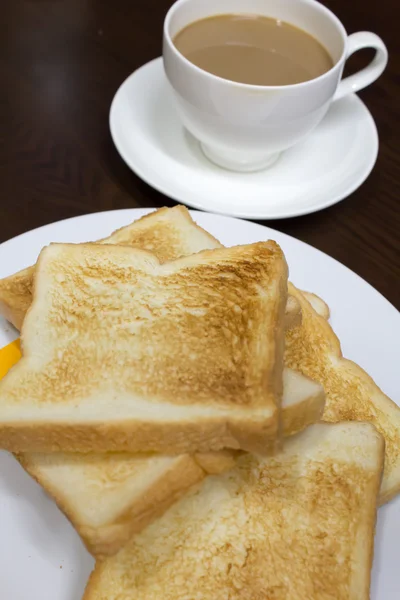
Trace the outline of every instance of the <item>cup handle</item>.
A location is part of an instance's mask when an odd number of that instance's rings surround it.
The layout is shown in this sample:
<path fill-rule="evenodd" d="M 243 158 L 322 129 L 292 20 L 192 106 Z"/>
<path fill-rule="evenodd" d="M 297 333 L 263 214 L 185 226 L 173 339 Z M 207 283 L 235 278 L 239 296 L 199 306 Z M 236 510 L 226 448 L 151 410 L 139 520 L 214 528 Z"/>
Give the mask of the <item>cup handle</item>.
<path fill-rule="evenodd" d="M 339 84 L 333 99 L 334 101 L 339 99 L 350 93 L 354 93 L 364 88 L 374 82 L 382 73 L 387 65 L 388 57 L 388 52 L 386 46 L 379 36 L 370 32 L 358 32 L 348 36 L 348 42 L 346 60 L 355 52 L 361 49 L 368 48 L 374 48 L 376 52 L 375 56 L 369 65 L 358 72 L 350 76 L 344 78 Z"/>

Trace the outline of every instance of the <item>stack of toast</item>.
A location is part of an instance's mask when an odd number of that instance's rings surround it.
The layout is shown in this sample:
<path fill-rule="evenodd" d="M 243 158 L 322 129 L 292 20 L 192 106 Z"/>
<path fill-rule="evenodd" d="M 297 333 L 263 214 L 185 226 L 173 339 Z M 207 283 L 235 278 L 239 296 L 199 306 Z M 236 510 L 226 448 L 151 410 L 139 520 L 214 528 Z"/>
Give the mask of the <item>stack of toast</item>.
<path fill-rule="evenodd" d="M 52 244 L 42 250 L 36 265 L 0 281 L 0 311 L 21 333 L 22 357 L 0 382 L 0 447 L 9 451 L 57 502 L 97 561 L 83 600 L 236 600 L 365 599 L 369 597 L 376 508 L 400 492 L 400 409 L 385 396 L 361 368 L 342 357 L 339 343 L 329 324 L 329 307 L 314 294 L 302 292 L 288 281 L 288 269 L 282 249 L 273 241 L 226 248 L 194 222 L 184 206 L 156 211 L 99 241 L 82 244 Z"/>

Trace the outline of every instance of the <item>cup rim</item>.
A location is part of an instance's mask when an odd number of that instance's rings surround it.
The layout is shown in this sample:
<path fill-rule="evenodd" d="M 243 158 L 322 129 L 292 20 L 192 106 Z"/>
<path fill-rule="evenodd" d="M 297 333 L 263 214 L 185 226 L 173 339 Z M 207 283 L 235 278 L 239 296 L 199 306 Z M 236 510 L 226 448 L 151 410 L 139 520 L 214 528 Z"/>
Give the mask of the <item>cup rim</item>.
<path fill-rule="evenodd" d="M 327 15 L 333 21 L 340 33 L 343 41 L 343 49 L 340 57 L 330 69 L 321 75 L 312 79 L 300 83 L 284 85 L 263 85 L 242 83 L 227 79 L 211 73 L 200 68 L 187 59 L 176 47 L 169 33 L 169 27 L 171 19 L 180 6 L 194 0 L 177 0 L 169 9 L 164 20 L 163 31 L 164 37 L 174 55 L 184 62 L 188 66 L 212 81 L 223 82 L 231 87 L 243 89 L 251 91 L 276 90 L 289 90 L 296 89 L 309 84 L 329 78 L 334 71 L 340 68 L 346 57 L 346 44 L 348 36 L 346 29 L 338 17 L 329 9 L 317 0 L 301 0 L 314 7 Z"/>

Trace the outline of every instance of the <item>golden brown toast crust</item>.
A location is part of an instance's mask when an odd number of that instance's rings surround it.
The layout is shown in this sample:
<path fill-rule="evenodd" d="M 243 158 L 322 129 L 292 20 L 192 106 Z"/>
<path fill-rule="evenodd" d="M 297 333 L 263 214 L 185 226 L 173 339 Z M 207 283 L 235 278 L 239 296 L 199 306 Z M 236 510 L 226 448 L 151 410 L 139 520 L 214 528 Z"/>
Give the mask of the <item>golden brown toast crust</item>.
<path fill-rule="evenodd" d="M 300 325 L 302 316 L 301 313 L 301 308 L 300 304 L 296 298 L 289 295 L 287 301 L 285 313 L 285 329 L 292 329 L 292 328 Z"/>
<path fill-rule="evenodd" d="M 16 422 L 12 417 L 0 421 L 0 442 L 5 449 L 21 451 L 115 451 L 176 453 L 238 448 L 265 453 L 269 442 L 274 443 L 277 425 L 277 408 L 282 392 L 283 346 L 283 325 L 287 294 L 287 267 L 281 250 L 274 242 L 266 242 L 247 246 L 207 251 L 161 266 L 153 255 L 124 246 L 84 245 L 53 245 L 42 251 L 36 271 L 34 300 L 24 324 L 23 335 L 24 356 L 1 383 L 2 400 L 10 410 L 20 410 L 28 397 L 27 409 L 37 406 L 37 419 Z M 191 420 L 191 416 L 161 420 L 128 412 L 133 402 L 164 403 L 170 407 L 179 405 L 201 407 L 203 417 Z M 98 397 L 106 398 L 111 380 L 115 402 L 125 402 L 125 418 L 99 419 Z M 49 404 L 56 411 L 59 405 L 68 406 L 74 414 L 71 422 L 64 418 L 40 422 Z M 94 416 L 80 419 L 74 409 L 80 398 L 85 398 L 83 405 Z M 115 312 L 115 293 L 124 299 Z M 240 410 L 240 414 L 225 410 L 229 405 Z M 217 412 L 205 414 L 204 408 L 209 406 Z M 96 399 L 96 406 L 90 403 L 92 393 Z"/>
<path fill-rule="evenodd" d="M 106 238 L 101 239 L 96 243 L 126 245 L 154 253 L 158 260 L 162 263 L 206 249 L 221 248 L 220 242 L 210 234 L 196 224 L 191 217 L 189 212 L 184 206 L 176 206 L 172 208 L 162 208 L 155 211 L 114 232 Z M 34 280 L 35 266 L 31 266 L 10 276 L 0 280 L 0 314 L 20 330 L 27 311 L 31 304 Z M 300 323 L 301 317 L 300 306 L 296 299 L 290 297 L 286 311 L 287 327 L 292 327 Z M 195 243 L 196 233 L 199 237 Z"/>
<path fill-rule="evenodd" d="M 335 425 L 317 425 L 291 440 L 282 454 L 260 461 L 250 455 L 239 459 L 237 467 L 227 474 L 205 480 L 199 490 L 191 492 L 161 518 L 132 540 L 114 557 L 96 565 L 83 600 L 183 600 L 197 598 L 204 600 L 333 600 L 368 600 L 369 594 L 377 495 L 383 466 L 384 446 L 382 437 L 369 425 L 351 423 Z M 331 428 L 339 428 L 340 433 L 330 438 Z M 316 450 L 308 440 L 314 437 Z"/>
<path fill-rule="evenodd" d="M 44 487 L 71 521 L 91 553 L 99 558 L 117 552 L 131 535 L 140 531 L 162 513 L 193 484 L 204 478 L 205 474 L 218 474 L 233 468 L 242 451 L 221 451 L 217 453 L 196 454 L 192 458 L 201 468 L 201 474 L 186 457 L 184 461 L 179 457 L 168 459 L 174 462 L 157 475 L 150 488 L 138 494 L 126 486 L 136 476 L 139 486 L 144 475 L 136 472 L 148 459 L 130 455 L 44 454 L 27 453 L 17 457 L 25 469 Z M 319 420 L 322 414 L 325 399 L 322 386 L 314 385 L 303 390 L 301 398 L 293 399 L 291 387 L 284 392 L 285 403 L 282 410 L 283 431 L 285 436 L 290 436 Z M 88 519 L 87 512 L 81 508 L 84 503 L 85 509 L 96 510 L 97 520 L 96 525 Z M 99 511 L 99 495 L 109 510 L 107 520 Z M 122 511 L 114 504 L 116 496 L 124 499 L 126 508 Z M 305 385 L 296 376 L 296 385 Z M 105 496 L 111 488 L 112 496 Z"/>
<path fill-rule="evenodd" d="M 161 209 L 115 232 L 110 237 L 103 239 L 102 243 L 126 244 L 146 249 L 155 253 L 162 262 L 193 251 L 193 236 L 188 240 L 186 222 L 193 232 L 200 231 L 199 241 L 203 246 L 222 247 L 218 241 L 196 225 L 185 207 L 176 207 L 172 209 Z M 136 499 L 132 499 L 132 508 L 128 511 L 130 523 L 124 523 L 123 528 L 117 521 L 97 528 L 88 527 L 75 502 L 52 475 L 43 465 L 39 455 L 27 453 L 19 456 L 26 469 L 53 497 L 61 508 L 79 531 L 90 551 L 97 555 L 113 553 L 126 541 L 125 537 L 126 531 L 137 531 L 143 524 L 143 520 L 137 521 L 140 514 Z M 18 305 L 18 298 L 23 309 L 20 322 L 13 323 L 19 328 L 31 301 L 34 272 L 33 266 L 4 280 L 5 286 L 0 281 L 0 299 L 5 287 L 10 283 L 10 306 L 14 308 Z M 309 424 L 318 420 L 324 401 L 320 394 L 319 398 L 313 396 L 308 399 L 307 410 L 303 410 L 305 403 L 290 407 L 283 415 L 284 429 L 285 435 L 290 435 Z M 234 452 L 204 453 L 193 457 L 205 472 L 218 473 L 232 468 L 235 463 Z M 300 303 L 293 297 L 288 300 L 286 315 L 286 328 L 301 323 Z M 182 478 L 181 487 L 186 490 L 190 484 L 190 472 Z M 161 490 L 156 489 L 160 505 L 166 506 L 166 499 L 162 500 L 159 495 L 165 487 L 161 484 Z M 99 482 L 104 478 L 107 471 L 107 461 L 103 461 L 104 469 L 99 478 Z M 86 462 L 84 455 L 79 455 L 83 467 Z M 92 469 L 88 469 L 89 478 L 95 477 Z M 18 281 L 21 274 L 22 282 L 27 281 L 25 285 L 19 285 Z M 176 479 L 179 474 L 180 461 L 178 461 Z M 61 464 L 67 464 L 70 459 L 66 458 Z M 57 453 L 52 455 L 57 462 Z M 168 490 L 173 493 L 173 486 Z"/>
<path fill-rule="evenodd" d="M 140 497 L 120 515 L 117 520 L 113 519 L 110 523 L 97 527 L 92 527 L 81 520 L 81 513 L 74 502 L 59 493 L 59 489 L 54 483 L 51 477 L 46 477 L 41 469 L 37 469 L 38 462 L 32 454 L 22 454 L 15 456 L 22 466 L 52 497 L 60 509 L 72 523 L 91 554 L 100 560 L 115 553 L 136 533 L 143 529 L 161 515 L 190 489 L 194 485 L 202 481 L 208 472 L 201 468 L 194 458 L 188 455 L 181 455 L 176 458 L 170 468 L 147 489 L 145 494 Z M 101 479 L 106 483 L 107 474 L 105 468 L 107 457 L 101 460 Z M 215 455 L 213 465 L 217 472 L 221 472 L 221 463 Z M 116 468 L 113 462 L 117 459 L 112 459 L 110 476 L 115 478 Z M 224 468 L 231 467 L 234 462 L 232 456 L 229 463 L 226 455 Z M 123 465 L 130 475 L 126 459 L 123 459 Z"/>
<path fill-rule="evenodd" d="M 161 263 L 187 255 L 193 252 L 189 242 L 185 240 L 185 233 L 184 224 L 199 232 L 202 239 L 202 246 L 199 250 L 222 247 L 218 240 L 201 228 L 194 222 L 186 208 L 182 206 L 177 206 L 172 208 L 162 208 L 139 219 L 130 224 L 115 231 L 108 237 L 102 239 L 97 243 L 127 245 L 154 253 Z M 27 311 L 31 304 L 32 300 L 35 266 L 31 266 L 10 276 L 0 280 L 0 314 L 20 330 Z"/>
<path fill-rule="evenodd" d="M 352 361 L 343 358 L 339 340 L 326 320 L 317 314 L 301 292 L 289 283 L 289 292 L 299 300 L 302 310 L 302 325 L 286 333 L 285 364 L 317 381 L 323 385 L 326 395 L 326 403 L 323 420 L 331 422 L 348 421 L 370 421 L 384 437 L 386 443 L 385 466 L 380 497 L 380 504 L 388 501 L 400 492 L 400 408 L 382 392 L 367 373 Z"/>
<path fill-rule="evenodd" d="M 193 247 L 187 237 L 187 232 L 184 224 L 201 235 L 202 241 L 198 251 L 207 249 L 221 248 L 222 244 L 217 239 L 195 223 L 186 207 L 179 205 L 172 208 L 162 208 L 142 217 L 134 222 L 115 231 L 108 237 L 102 239 L 97 243 L 123 245 L 127 245 L 153 253 L 161 263 L 177 259 L 193 253 Z"/>
<path fill-rule="evenodd" d="M 305 298 L 312 306 L 317 313 L 325 319 L 329 321 L 330 315 L 330 309 L 327 303 L 320 297 L 314 293 L 301 290 L 302 293 Z M 299 311 L 301 315 L 301 306 Z"/>
<path fill-rule="evenodd" d="M 171 458 L 171 463 L 139 497 L 135 497 L 125 510 L 119 513 L 117 517 L 113 514 L 110 521 L 99 526 L 90 526 L 83 516 L 79 505 L 71 495 L 60 493 L 60 488 L 51 475 L 51 471 L 41 468 L 42 462 L 47 459 L 40 454 L 28 453 L 15 455 L 21 465 L 46 491 L 55 501 L 58 506 L 71 522 L 91 554 L 100 560 L 117 552 L 135 533 L 139 532 L 160 516 L 194 485 L 201 482 L 207 474 L 218 474 L 233 468 L 239 454 L 232 451 L 222 451 L 218 453 L 207 453 L 193 456 L 183 455 Z M 100 496 L 105 488 L 113 485 L 120 494 L 124 494 L 124 480 L 135 476 L 135 465 L 130 464 L 131 457 L 127 455 L 62 455 L 52 454 L 57 461 L 57 456 L 64 467 L 70 462 L 79 461 L 81 467 L 87 465 L 87 475 L 95 480 Z M 97 477 L 93 465 L 94 460 L 99 470 Z M 137 456 L 132 456 L 134 462 Z M 84 502 L 84 498 L 79 499 Z"/>
<path fill-rule="evenodd" d="M 0 280 L 0 314 L 11 323 L 19 330 L 20 330 L 27 311 L 32 302 L 33 280 L 35 267 L 31 266 L 9 277 Z"/>

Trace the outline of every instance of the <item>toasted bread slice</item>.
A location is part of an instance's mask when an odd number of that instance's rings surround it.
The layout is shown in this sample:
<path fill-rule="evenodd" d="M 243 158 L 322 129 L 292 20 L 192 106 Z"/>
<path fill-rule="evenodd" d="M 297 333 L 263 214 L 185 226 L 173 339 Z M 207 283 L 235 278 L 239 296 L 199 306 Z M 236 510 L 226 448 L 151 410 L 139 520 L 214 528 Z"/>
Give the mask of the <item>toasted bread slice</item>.
<path fill-rule="evenodd" d="M 35 267 L 30 266 L 10 276 L 0 280 L 0 315 L 6 319 L 20 331 L 27 311 L 32 301 L 32 293 Z"/>
<path fill-rule="evenodd" d="M 290 329 L 297 326 L 301 325 L 301 309 L 300 304 L 297 299 L 289 295 L 287 301 L 285 312 L 285 329 Z"/>
<path fill-rule="evenodd" d="M 329 320 L 330 316 L 330 309 L 328 305 L 324 300 L 314 293 L 308 292 L 302 290 L 302 293 L 305 298 L 311 305 L 316 312 L 322 317 L 326 320 Z M 294 319 L 294 326 L 298 326 L 300 323 L 300 319 Z M 301 310 L 297 309 L 299 314 L 301 315 Z M 293 296 L 290 296 L 290 300 L 291 299 L 295 300 Z"/>
<path fill-rule="evenodd" d="M 325 405 L 325 393 L 322 385 L 305 376 L 300 373 L 285 367 L 283 371 L 283 394 L 281 411 L 283 436 L 287 437 L 293 435 L 303 430 L 308 426 L 321 420 Z"/>
<path fill-rule="evenodd" d="M 163 208 L 153 212 L 116 231 L 108 237 L 101 240 L 97 243 L 106 244 L 127 245 L 154 253 L 158 260 L 162 263 L 199 252 L 208 249 L 213 249 L 222 247 L 219 241 L 195 223 L 186 207 L 177 206 L 172 208 Z M 32 301 L 35 266 L 31 266 L 10 276 L 0 280 L 0 315 L 4 317 L 20 331 L 27 311 Z M 295 298 L 289 298 L 286 310 L 287 328 L 300 323 L 301 318 L 300 305 Z"/>
<path fill-rule="evenodd" d="M 32 453 L 19 455 L 19 460 L 33 477 L 51 494 L 82 536 L 89 550 L 98 556 L 114 553 L 129 537 L 158 515 L 193 483 L 202 478 L 206 472 L 216 473 L 233 467 L 234 459 L 231 452 L 196 454 L 195 461 L 202 467 L 201 471 L 188 456 L 157 460 L 153 457 L 147 462 L 136 455 L 90 456 L 56 453 L 45 455 Z M 196 226 L 185 207 L 177 207 L 173 209 L 162 209 L 116 232 L 109 238 L 103 241 L 141 246 L 157 253 L 161 261 L 198 251 L 203 247 L 214 246 L 220 247 L 220 243 Z M 319 419 L 324 406 L 324 395 L 322 387 L 311 383 L 299 374 L 292 374 L 284 372 L 283 415 L 283 429 L 286 436 Z M 293 326 L 300 323 L 300 304 L 293 298 L 289 298 L 286 311 L 286 326 Z M 28 285 L 28 293 L 22 293 L 22 300 L 28 296 L 25 312 L 30 304 L 31 286 L 33 282 L 33 268 L 27 274 L 32 283 Z M 103 502 L 95 520 L 90 518 L 91 511 L 97 511 L 100 498 Z M 100 517 L 109 510 L 108 518 Z M 104 470 L 100 464 L 104 459 Z"/>
<path fill-rule="evenodd" d="M 204 250 L 221 247 L 220 243 L 210 234 L 196 224 L 185 207 L 177 206 L 173 208 L 162 208 L 116 231 L 110 236 L 99 241 L 98 243 L 127 245 L 154 253 L 161 263 Z M 35 266 L 31 266 L 10 276 L 0 280 L 0 314 L 12 323 L 20 331 L 23 320 L 32 301 Z"/>
<path fill-rule="evenodd" d="M 86 455 L 58 453 L 43 454 L 29 453 L 17 456 L 22 465 L 49 493 L 70 520 L 92 554 L 100 558 L 114 553 L 134 535 L 139 532 L 161 514 L 193 485 L 201 481 L 207 473 L 219 473 L 233 467 L 235 463 L 235 454 L 229 451 L 215 453 L 199 454 L 192 457 L 185 455 L 176 457 L 152 456 L 145 458 L 137 455 L 121 454 Z M 284 434 L 288 436 L 319 420 L 322 414 L 325 400 L 322 386 L 295 372 L 285 368 L 283 382 L 282 417 Z"/>
<path fill-rule="evenodd" d="M 348 420 L 371 422 L 383 436 L 386 442 L 384 475 L 379 500 L 382 505 L 400 492 L 400 408 L 382 392 L 367 373 L 352 361 L 343 358 L 339 341 L 331 327 L 324 318 L 317 314 L 301 292 L 289 283 L 290 294 L 294 295 L 300 302 L 302 311 L 302 325 L 286 333 L 285 364 L 319 382 L 324 387 L 326 395 L 326 405 L 322 420 L 333 422 Z"/>
<path fill-rule="evenodd" d="M 382 438 L 371 424 L 341 423 L 336 425 L 316 424 L 286 442 L 283 452 L 275 457 L 260 459 L 247 455 L 240 458 L 235 469 L 222 475 L 207 478 L 199 489 L 190 492 L 159 519 L 134 538 L 116 555 L 97 564 L 87 587 L 83 600 L 227 600 L 305 600 L 368 600 L 369 593 L 377 496 L 383 464 L 384 446 Z"/>
<path fill-rule="evenodd" d="M 11 451 L 40 452 L 64 451 L 85 452 L 121 451 L 177 454 L 214 451 L 227 447 L 265 454 L 273 449 L 277 441 L 282 384 L 285 306 L 287 301 L 287 267 L 282 251 L 274 241 L 207 251 L 161 265 L 154 255 L 125 246 L 86 244 L 53 244 L 42 251 L 36 268 L 34 300 L 23 325 L 23 358 L 0 383 L 0 446 Z"/>
<path fill-rule="evenodd" d="M 94 454 L 60 453 L 40 454 L 30 453 L 16 456 L 23 467 L 54 499 L 59 507 L 69 519 L 81 537 L 90 553 L 99 558 L 114 554 L 136 533 L 160 516 L 192 486 L 204 479 L 206 472 L 194 458 L 188 455 L 181 455 L 173 457 L 156 455 L 150 456 L 142 456 L 123 453 Z M 229 457 L 230 464 L 234 464 L 233 456 Z"/>

